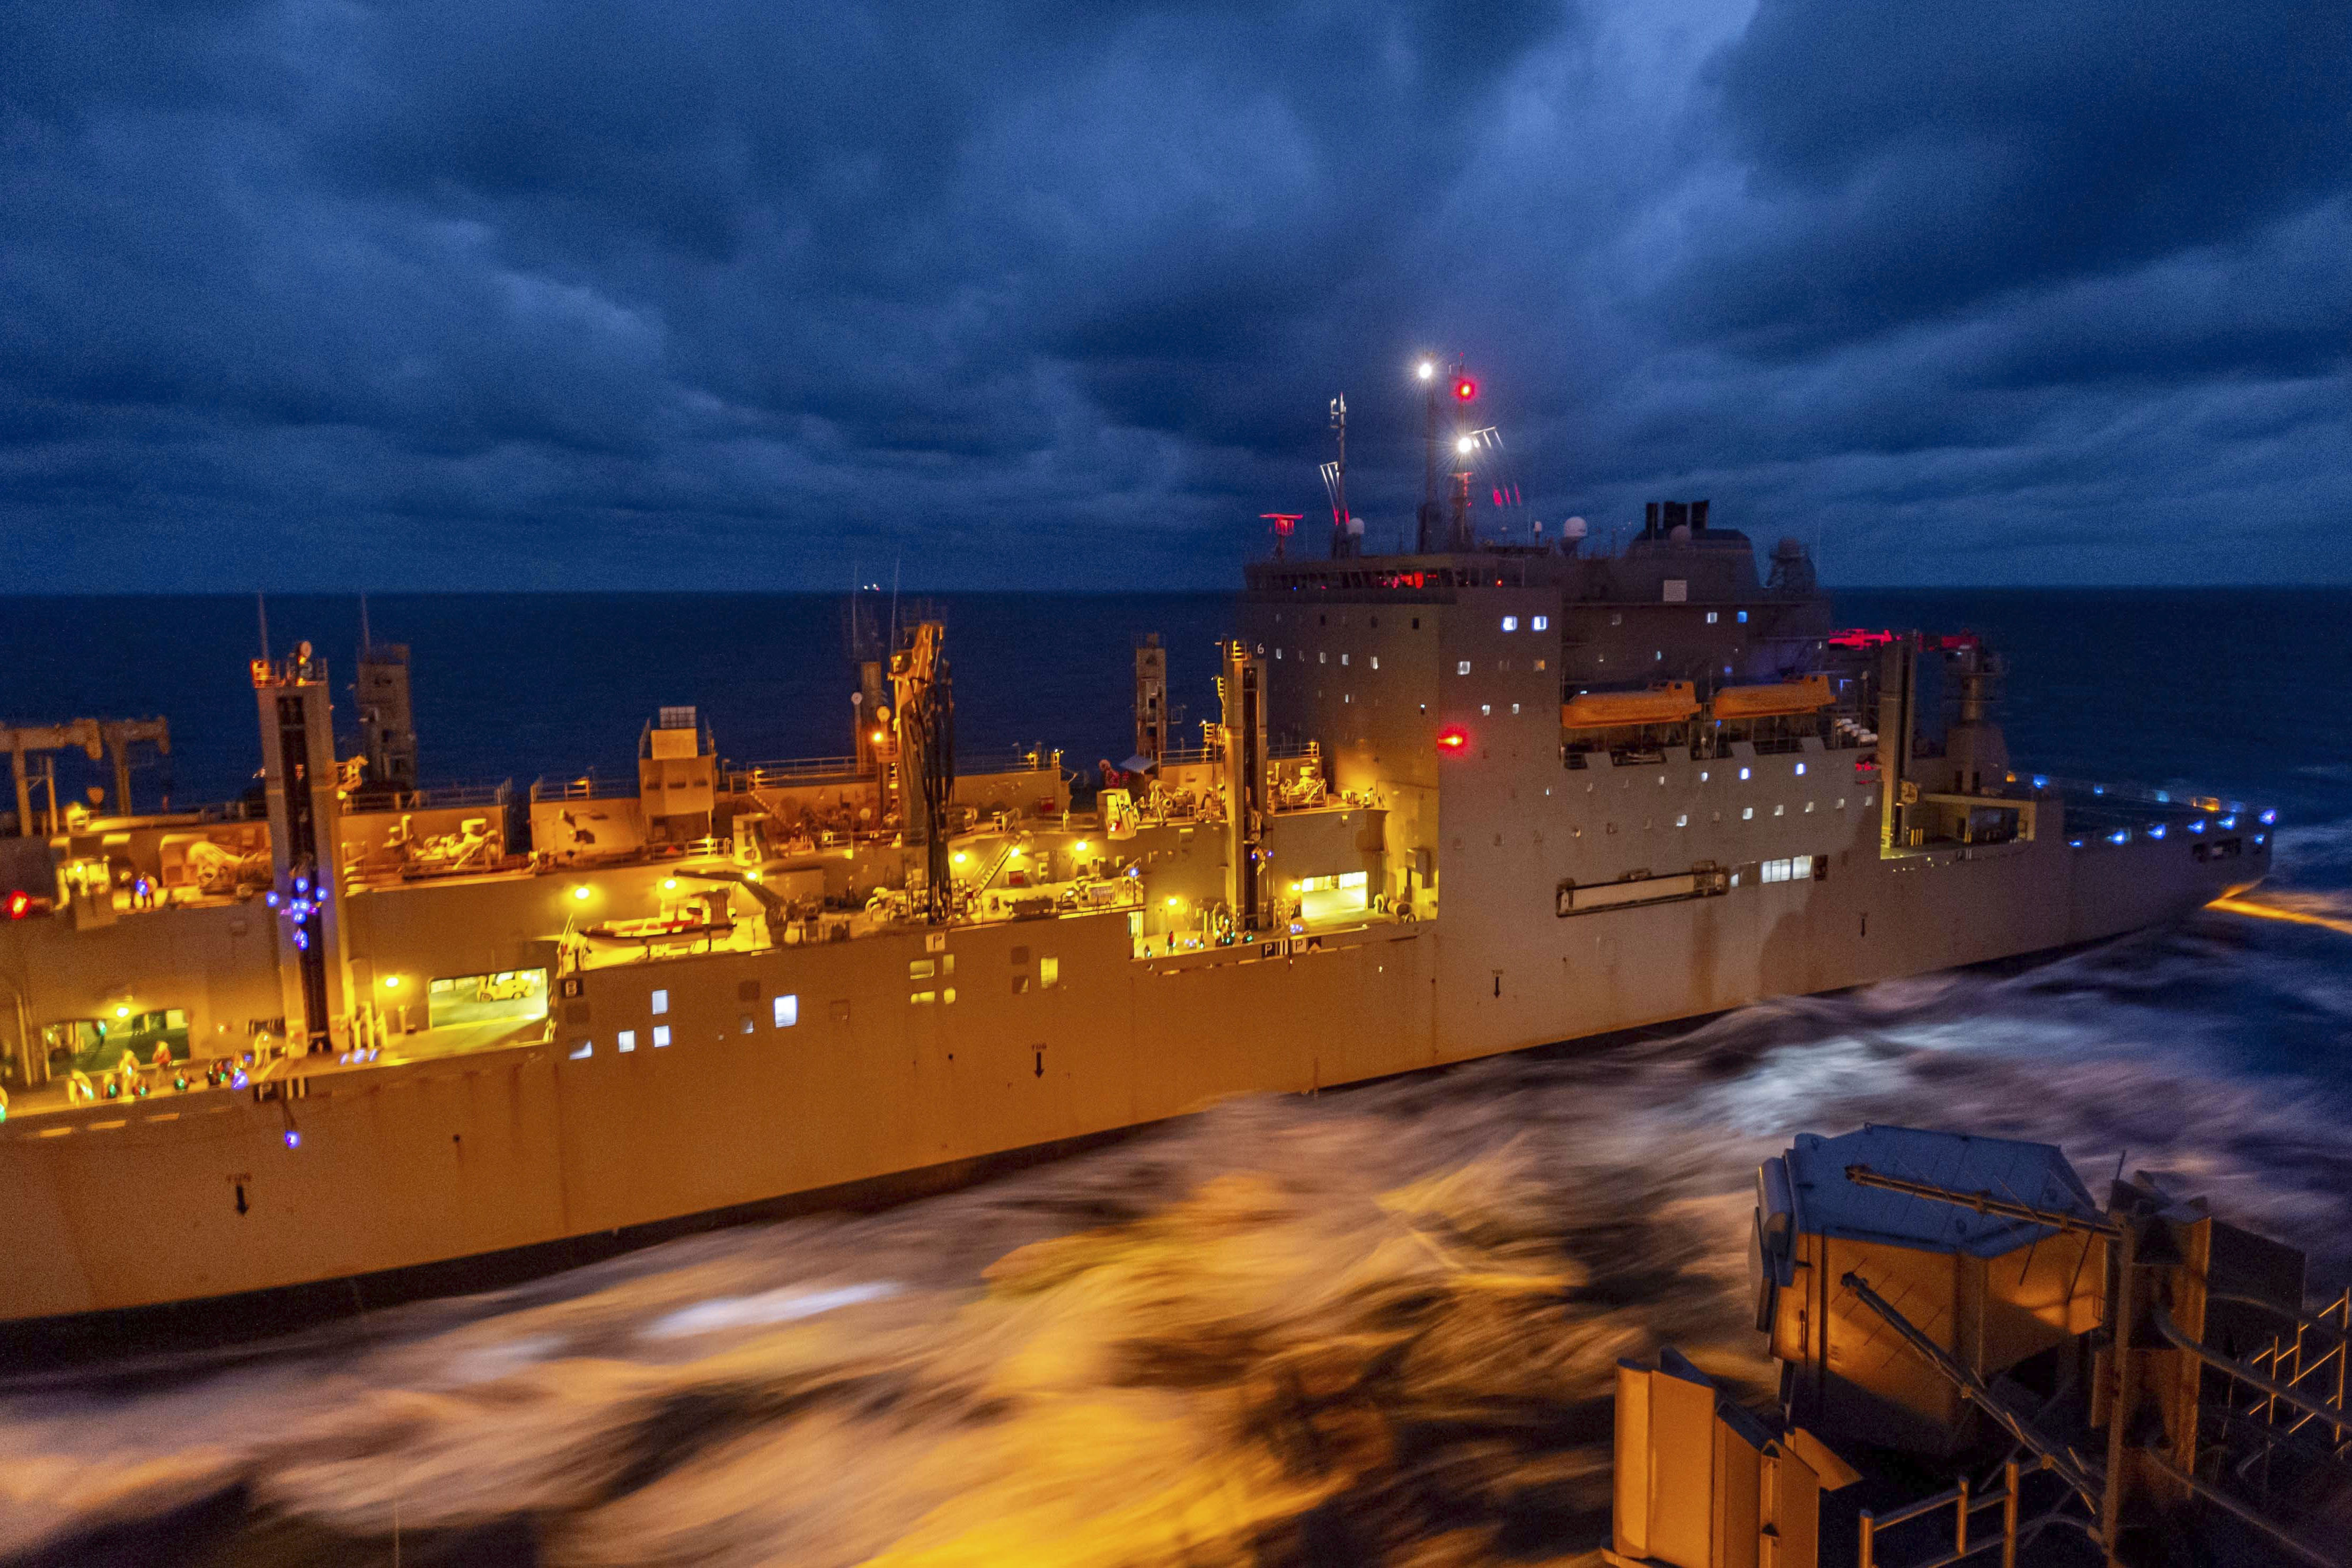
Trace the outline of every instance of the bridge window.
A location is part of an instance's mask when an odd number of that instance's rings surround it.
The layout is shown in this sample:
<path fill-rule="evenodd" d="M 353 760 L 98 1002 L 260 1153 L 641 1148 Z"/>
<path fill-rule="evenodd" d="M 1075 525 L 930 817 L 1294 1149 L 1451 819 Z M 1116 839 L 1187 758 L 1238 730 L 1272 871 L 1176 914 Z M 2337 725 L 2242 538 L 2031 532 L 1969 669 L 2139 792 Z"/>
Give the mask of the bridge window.
<path fill-rule="evenodd" d="M 772 1000 L 772 1026 L 777 1029 L 792 1028 L 797 1025 L 797 994 L 780 995 Z"/>
<path fill-rule="evenodd" d="M 666 1014 L 668 1009 L 668 993 L 667 989 L 656 989 L 651 994 L 650 1012 L 657 1017 Z"/>
<path fill-rule="evenodd" d="M 617 1036 L 617 1051 L 622 1053 L 633 1052 L 636 1047 L 636 1035 L 635 1030 L 620 1030 Z"/>
<path fill-rule="evenodd" d="M 1761 883 L 1769 883 L 1811 879 L 1811 857 L 1798 857 L 1762 862 L 1760 879 Z"/>
<path fill-rule="evenodd" d="M 1055 988 L 1058 984 L 1058 957 L 1045 956 L 1038 960 L 1038 978 L 1041 990 Z"/>
<path fill-rule="evenodd" d="M 656 1025 L 652 1030 L 652 1044 L 656 1049 L 667 1047 L 671 1042 L 671 1028 L 667 1025 Z"/>
<path fill-rule="evenodd" d="M 1549 622 L 1548 616 L 1538 615 L 1532 618 L 1531 622 L 1531 630 L 1538 632 L 1548 631 Z"/>
<path fill-rule="evenodd" d="M 1501 618 L 1501 630 L 1505 632 L 1515 632 L 1518 628 L 1518 618 L 1514 615 L 1506 615 Z"/>

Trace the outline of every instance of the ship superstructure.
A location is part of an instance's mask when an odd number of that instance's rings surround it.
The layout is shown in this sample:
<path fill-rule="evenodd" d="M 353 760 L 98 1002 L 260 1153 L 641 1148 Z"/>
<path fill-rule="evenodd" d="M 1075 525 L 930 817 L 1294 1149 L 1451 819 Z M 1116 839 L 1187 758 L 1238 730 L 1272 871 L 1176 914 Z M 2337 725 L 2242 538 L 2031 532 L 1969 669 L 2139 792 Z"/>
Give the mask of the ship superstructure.
<path fill-rule="evenodd" d="M 1622 549 L 1476 543 L 1455 521 L 1442 551 L 1374 556 L 1339 505 L 1330 559 L 1276 559 L 1250 567 L 1238 635 L 1206 651 L 1138 646 L 1134 752 L 1086 803 L 1054 750 L 982 758 L 956 750 L 945 626 L 924 617 L 862 651 L 849 754 L 793 763 L 729 764 L 694 708 L 666 708 L 643 728 L 634 789 L 586 776 L 511 791 L 416 789 L 404 649 L 363 659 L 367 747 L 401 770 L 391 779 L 334 755 L 328 672 L 310 653 L 252 666 L 267 781 L 265 809 L 76 820 L 0 841 L 26 917 L 0 924 L 0 973 L 18 994 L 17 1094 L 0 1134 L 0 1180 L 16 1199 L 0 1321 L 43 1321 L 409 1270 L 879 1182 L 1153 1122 L 1238 1092 L 1307 1091 L 1804 993 L 2088 941 L 2173 917 L 2260 880 L 2268 823 L 2222 801 L 2078 789 L 2012 768 L 1991 715 L 2000 662 L 1975 639 L 1837 631 L 1801 546 L 1783 539 L 1766 561 L 1697 502 L 1655 504 Z M 1221 712 L 1189 747 L 1169 730 L 1168 662 L 1215 657 Z"/>

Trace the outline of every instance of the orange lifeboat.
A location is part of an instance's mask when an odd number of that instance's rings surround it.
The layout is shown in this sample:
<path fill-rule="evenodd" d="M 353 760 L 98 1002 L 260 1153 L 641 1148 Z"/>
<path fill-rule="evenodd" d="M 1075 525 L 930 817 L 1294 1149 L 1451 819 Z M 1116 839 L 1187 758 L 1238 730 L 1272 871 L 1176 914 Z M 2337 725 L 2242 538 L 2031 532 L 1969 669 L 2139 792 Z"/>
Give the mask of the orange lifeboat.
<path fill-rule="evenodd" d="M 1717 693 L 1713 705 L 1714 716 L 1719 721 L 1810 713 L 1829 706 L 1832 700 L 1828 676 L 1816 674 L 1792 682 L 1727 688 Z"/>
<path fill-rule="evenodd" d="M 1696 713 L 1698 708 L 1693 683 L 1675 681 L 1640 692 L 1580 695 L 1562 706 L 1562 726 L 1567 729 L 1588 729 L 1683 722 Z"/>

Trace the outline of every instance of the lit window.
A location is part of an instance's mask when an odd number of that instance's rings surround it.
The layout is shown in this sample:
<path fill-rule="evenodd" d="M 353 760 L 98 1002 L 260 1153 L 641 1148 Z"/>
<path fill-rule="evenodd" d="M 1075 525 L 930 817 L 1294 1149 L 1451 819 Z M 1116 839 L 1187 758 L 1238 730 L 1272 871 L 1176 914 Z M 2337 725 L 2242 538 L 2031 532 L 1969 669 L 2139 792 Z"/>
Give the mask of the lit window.
<path fill-rule="evenodd" d="M 942 993 L 942 1000 L 944 1004 L 951 1005 L 957 1000 L 957 994 L 954 987 L 945 988 Z"/>
<path fill-rule="evenodd" d="M 1743 766 L 1738 769 L 1738 777 L 1743 782 L 1750 779 L 1751 770 L 1748 767 Z"/>
<path fill-rule="evenodd" d="M 1754 816 L 1754 808 L 1750 806 L 1742 809 L 1742 821 L 1752 820 Z"/>
<path fill-rule="evenodd" d="M 1492 708 L 1491 704 L 1481 704 L 1481 710 L 1482 716 L 1491 716 Z"/>
<path fill-rule="evenodd" d="M 1816 808 L 1816 802 L 1809 800 L 1805 803 L 1804 808 L 1804 811 L 1809 814 L 1814 811 Z"/>
<path fill-rule="evenodd" d="M 1501 630 L 1505 632 L 1515 632 L 1518 628 L 1518 618 L 1514 615 L 1507 615 L 1501 618 Z"/>
<path fill-rule="evenodd" d="M 773 1027 L 779 1029 L 794 1027 L 797 1023 L 797 994 L 778 996 L 773 1001 L 772 1011 Z"/>
<path fill-rule="evenodd" d="M 1284 651 L 1277 646 L 1274 650 L 1274 655 L 1277 662 L 1281 661 L 1284 656 Z"/>
<path fill-rule="evenodd" d="M 1688 814 L 1678 814 L 1675 820 L 1675 827 L 1680 828 L 1687 827 L 1688 822 Z"/>
<path fill-rule="evenodd" d="M 1344 652 L 1341 655 L 1340 663 L 1343 667 L 1349 666 L 1350 660 L 1350 655 Z"/>
<path fill-rule="evenodd" d="M 1806 774 L 1806 764 L 1801 761 L 1795 764 L 1794 768 L 1795 775 L 1801 777 Z"/>
<path fill-rule="evenodd" d="M 1774 807 L 1773 814 L 1776 818 L 1785 815 L 1785 805 L 1777 802 Z"/>
<path fill-rule="evenodd" d="M 1343 693 L 1343 704 L 1351 704 L 1352 700 L 1352 696 L 1351 693 Z"/>
<path fill-rule="evenodd" d="M 633 1052 L 636 1046 L 636 1038 L 635 1030 L 621 1030 L 617 1036 L 617 1051 L 622 1053 Z"/>
<path fill-rule="evenodd" d="M 656 1025 L 652 1030 L 652 1045 L 656 1049 L 667 1047 L 671 1042 L 671 1030 L 668 1025 Z"/>
<path fill-rule="evenodd" d="M 1710 776 L 1709 772 L 1706 770 L 1702 770 L 1699 776 L 1700 782 L 1703 784 L 1708 781 Z"/>
<path fill-rule="evenodd" d="M 931 1005 L 937 1002 L 937 993 L 931 989 L 910 994 L 909 998 L 910 1005 Z"/>
<path fill-rule="evenodd" d="M 1748 622 L 1748 612 L 1743 610 L 1737 612 L 1737 622 L 1743 624 Z"/>
<path fill-rule="evenodd" d="M 910 960 L 908 964 L 908 978 L 913 979 L 929 978 L 936 973 L 935 962 L 931 959 L 927 957 Z"/>
<path fill-rule="evenodd" d="M 1869 806 L 1873 800 L 1873 795 L 1866 791 L 1861 800 L 1861 804 L 1865 807 Z"/>
<path fill-rule="evenodd" d="M 593 1057 L 593 1042 L 588 1040 L 578 1041 L 576 1047 L 568 1053 L 571 1060 L 581 1060 Z"/>
<path fill-rule="evenodd" d="M 739 1032 L 747 1035 L 754 1033 L 756 1027 L 755 1020 L 751 1015 L 747 1014 L 740 1016 L 739 1022 Z"/>
<path fill-rule="evenodd" d="M 1728 885 L 1733 888 L 1738 888 L 1741 882 L 1741 873 L 1736 871 L 1731 873 L 1728 881 Z"/>
<path fill-rule="evenodd" d="M 1835 802 L 1835 809 L 1841 810 L 1845 810 L 1847 802 L 1845 798 L 1840 797 Z"/>
<path fill-rule="evenodd" d="M 1610 619 L 1610 623 L 1612 627 L 1622 624 L 1622 612 L 1612 612 Z"/>
<path fill-rule="evenodd" d="M 1370 668 L 1376 671 L 1380 668 L 1380 663 L 1378 655 L 1371 655 L 1370 662 Z"/>
<path fill-rule="evenodd" d="M 667 989 L 656 989 L 652 992 L 650 1010 L 652 1014 L 658 1016 L 666 1014 L 668 1009 L 668 994 Z"/>
<path fill-rule="evenodd" d="M 1471 673 L 1472 665 L 1470 662 L 1465 660 L 1458 662 L 1456 673 L 1460 675 L 1466 676 Z"/>
<path fill-rule="evenodd" d="M 1654 652 L 1654 662 L 1663 662 L 1663 650 Z"/>
<path fill-rule="evenodd" d="M 1538 658 L 1534 661 L 1533 667 L 1535 671 L 1539 672 L 1545 671 L 1548 667 L 1548 661 L 1542 658 Z"/>
<path fill-rule="evenodd" d="M 1038 978 L 1041 990 L 1054 988 L 1058 985 L 1058 957 L 1045 956 L 1038 960 Z"/>
<path fill-rule="evenodd" d="M 1328 653 L 1323 651 L 1318 651 L 1318 664 L 1328 664 Z"/>
<path fill-rule="evenodd" d="M 1514 716 L 1519 715 L 1521 708 L 1521 704 L 1514 702 L 1511 706 L 1511 711 Z"/>
<path fill-rule="evenodd" d="M 1719 619 L 1718 612 L 1710 611 L 1706 613 L 1706 620 L 1707 624 L 1717 624 Z"/>
<path fill-rule="evenodd" d="M 1548 616 L 1538 615 L 1532 618 L 1531 622 L 1531 630 L 1538 632 L 1548 631 L 1549 622 Z"/>

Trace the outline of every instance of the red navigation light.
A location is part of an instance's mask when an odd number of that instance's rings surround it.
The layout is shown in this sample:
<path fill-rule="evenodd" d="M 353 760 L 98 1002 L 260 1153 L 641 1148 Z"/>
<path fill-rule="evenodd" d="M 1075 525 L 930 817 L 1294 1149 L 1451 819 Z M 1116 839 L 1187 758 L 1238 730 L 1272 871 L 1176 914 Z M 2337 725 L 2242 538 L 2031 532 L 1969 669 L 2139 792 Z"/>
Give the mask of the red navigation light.
<path fill-rule="evenodd" d="M 1469 744 L 1469 737 L 1465 729 L 1457 725 L 1443 727 L 1436 737 L 1436 743 L 1441 751 L 1457 753 L 1465 751 Z"/>
<path fill-rule="evenodd" d="M 1454 394 L 1459 401 L 1466 402 L 1475 399 L 1477 392 L 1476 382 L 1472 379 L 1465 376 L 1457 379 L 1454 384 Z"/>
<path fill-rule="evenodd" d="M 12 920 L 25 919 L 30 912 L 31 899 L 29 894 L 20 890 L 12 892 L 7 898 L 6 904 L 8 918 Z"/>

